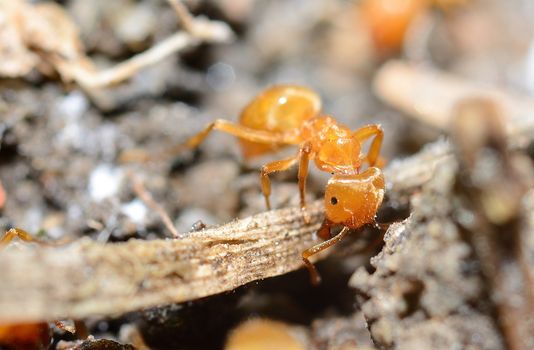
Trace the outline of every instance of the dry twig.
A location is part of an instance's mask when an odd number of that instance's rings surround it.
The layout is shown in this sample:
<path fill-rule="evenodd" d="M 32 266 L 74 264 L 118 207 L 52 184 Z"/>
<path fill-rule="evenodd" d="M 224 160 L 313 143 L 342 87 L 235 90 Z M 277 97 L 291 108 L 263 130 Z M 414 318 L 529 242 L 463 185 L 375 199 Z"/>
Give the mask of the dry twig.
<path fill-rule="evenodd" d="M 255 280 L 285 273 L 301 267 L 300 252 L 315 243 L 314 235 L 322 219 L 322 206 L 317 203 L 309 207 L 311 222 L 305 225 L 300 209 L 286 209 L 268 212 L 211 229 L 191 233 L 184 239 L 147 241 L 133 240 L 118 244 L 102 244 L 84 239 L 64 247 L 15 250 L 6 250 L 0 254 L 0 323 L 48 319 L 58 319 L 68 315 L 73 318 L 82 318 L 97 314 L 105 315 L 116 314 L 156 305 L 190 300 L 226 291 Z"/>
<path fill-rule="evenodd" d="M 180 234 L 179 234 L 166 211 L 160 204 L 156 202 L 152 196 L 145 187 L 142 181 L 136 176 L 132 173 L 127 174 L 133 184 L 133 189 L 136 194 L 142 201 L 159 215 L 165 226 L 171 233 L 174 238 L 181 238 Z"/>
<path fill-rule="evenodd" d="M 40 247 L 36 250 L 6 250 L 0 254 L 0 312 L 0 322 L 17 322 L 35 320 L 67 318 L 82 318 L 93 315 L 113 315 L 161 304 L 186 301 L 230 290 L 252 281 L 286 273 L 302 267 L 301 252 L 319 241 L 315 234 L 323 218 L 322 201 L 316 201 L 308 206 L 309 223 L 305 223 L 300 208 L 276 210 L 267 212 L 218 227 L 187 234 L 183 239 L 146 241 L 136 240 L 115 244 L 102 244 L 86 239 L 61 247 Z M 393 162 L 385 174 L 392 180 L 391 188 L 399 192 L 407 191 L 427 180 L 427 175 L 437 163 L 443 161 L 449 151 L 448 143 L 441 142 L 423 151 L 410 161 L 428 159 L 422 170 L 413 175 L 413 169 L 404 166 L 399 162 Z M 400 182 L 410 179 L 405 186 Z"/>
<path fill-rule="evenodd" d="M 91 60 L 85 53 L 75 24 L 61 6 L 52 3 L 34 4 L 21 0 L 0 0 L 0 38 L 5 39 L 0 41 L 0 56 L 5 64 L 0 67 L 0 75 L 10 77 L 19 77 L 27 75 L 34 67 L 46 74 L 57 71 L 64 82 L 74 81 L 86 90 L 92 90 L 113 85 L 130 78 L 140 70 L 156 63 L 168 56 L 183 49 L 204 42 L 220 43 L 230 41 L 233 37 L 233 32 L 225 23 L 218 21 L 211 21 L 201 17 L 193 18 L 184 6 L 176 0 L 168 0 L 175 10 L 180 21 L 184 24 L 185 30 L 176 33 L 147 50 L 110 68 L 98 71 Z"/>
<path fill-rule="evenodd" d="M 147 50 L 135 56 L 108 69 L 96 72 L 88 69 L 84 66 L 79 65 L 66 61 L 55 61 L 57 66 L 64 77 L 70 77 L 86 89 L 94 89 L 107 87 L 121 82 L 131 77 L 140 70 L 146 67 L 154 64 L 162 60 L 168 56 L 181 50 L 198 44 L 203 41 L 215 43 L 222 42 L 229 42 L 233 37 L 233 32 L 224 22 L 208 20 L 202 17 L 196 18 L 192 17 L 183 4 L 177 0 L 167 0 L 172 6 L 184 27 L 185 31 L 176 33 Z"/>
<path fill-rule="evenodd" d="M 4 251 L 0 255 L 0 322 L 14 322 L 68 318 L 82 318 L 94 315 L 113 315 L 161 304 L 187 301 L 230 290 L 252 281 L 286 273 L 302 267 L 301 252 L 319 241 L 315 234 L 323 218 L 322 200 L 308 205 L 309 223 L 305 223 L 300 208 L 294 208 L 270 211 L 214 228 L 187 234 L 184 239 L 146 241 L 136 240 L 115 244 L 101 244 L 84 238 L 68 246 Z M 409 164 L 419 164 L 417 170 L 400 162 L 393 162 L 384 173 L 390 182 L 389 190 L 398 193 L 407 193 L 428 180 L 435 165 L 450 158 L 450 148 L 446 142 L 440 142 L 405 161 Z"/>

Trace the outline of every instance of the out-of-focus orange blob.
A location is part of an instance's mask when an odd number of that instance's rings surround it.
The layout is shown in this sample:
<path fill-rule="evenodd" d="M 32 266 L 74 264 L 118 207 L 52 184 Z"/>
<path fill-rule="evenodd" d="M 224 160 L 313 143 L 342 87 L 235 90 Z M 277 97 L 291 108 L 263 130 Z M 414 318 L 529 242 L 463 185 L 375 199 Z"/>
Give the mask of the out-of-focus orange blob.
<path fill-rule="evenodd" d="M 255 319 L 243 323 L 233 330 L 225 345 L 225 350 L 269 350 L 273 349 L 296 350 L 303 350 L 306 348 L 297 338 L 292 335 L 291 328 L 287 325 L 281 322 L 263 319 Z"/>
<path fill-rule="evenodd" d="M 29 323 L 27 324 L 18 324 L 0 325 L 0 346 L 5 346 L 19 350 L 42 349 L 40 348 L 46 349 L 50 343 L 51 337 L 49 327 L 47 323 Z"/>
<path fill-rule="evenodd" d="M 282 132 L 299 129 L 305 121 L 318 115 L 321 108 L 321 101 L 319 96 L 312 90 L 301 86 L 291 85 L 276 85 L 264 91 L 250 102 L 241 113 L 239 121 L 241 125 L 254 129 L 275 132 Z M 240 139 L 240 142 L 244 157 L 249 158 L 265 154 L 281 148 L 282 145 L 258 143 Z"/>
<path fill-rule="evenodd" d="M 372 38 L 378 51 L 384 54 L 392 53 L 397 51 L 402 47 L 406 33 L 411 24 L 417 16 L 421 15 L 429 7 L 429 1 L 425 0 L 366 0 L 362 5 L 361 10 L 362 18 L 369 30 Z"/>

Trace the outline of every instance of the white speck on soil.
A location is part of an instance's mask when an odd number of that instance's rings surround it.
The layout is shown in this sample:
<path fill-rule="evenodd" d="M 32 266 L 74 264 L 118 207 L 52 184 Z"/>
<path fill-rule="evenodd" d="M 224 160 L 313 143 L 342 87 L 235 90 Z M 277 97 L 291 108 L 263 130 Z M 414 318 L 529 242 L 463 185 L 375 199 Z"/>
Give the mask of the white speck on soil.
<path fill-rule="evenodd" d="M 67 119 L 71 121 L 81 118 L 86 111 L 87 111 L 89 107 L 89 103 L 87 99 L 84 94 L 80 91 L 74 91 L 63 98 L 59 103 L 57 107 L 59 113 Z"/>
<path fill-rule="evenodd" d="M 121 206 L 121 212 L 129 218 L 133 223 L 140 224 L 144 223 L 148 210 L 144 203 L 140 199 L 136 199 L 132 201 Z"/>
<path fill-rule="evenodd" d="M 122 170 L 111 166 L 107 164 L 101 164 L 94 169 L 90 175 L 88 189 L 90 197 L 97 202 L 116 195 L 119 190 L 124 174 Z"/>

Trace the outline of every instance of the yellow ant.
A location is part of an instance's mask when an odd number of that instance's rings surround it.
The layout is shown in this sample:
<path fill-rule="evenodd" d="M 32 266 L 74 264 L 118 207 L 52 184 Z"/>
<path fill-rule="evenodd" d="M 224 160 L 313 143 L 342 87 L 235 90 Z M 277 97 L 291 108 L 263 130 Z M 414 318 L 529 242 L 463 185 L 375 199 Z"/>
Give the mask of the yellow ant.
<path fill-rule="evenodd" d="M 320 114 L 321 101 L 318 95 L 310 89 L 294 85 L 278 85 L 267 89 L 256 97 L 246 106 L 241 114 L 239 124 L 222 119 L 218 119 L 208 125 L 200 132 L 192 137 L 182 145 L 188 148 L 195 148 L 205 139 L 212 130 L 218 130 L 239 137 L 246 158 L 270 152 L 287 145 L 298 145 L 299 149 L 298 153 L 288 158 L 268 163 L 262 167 L 260 176 L 262 192 L 269 210 L 271 187 L 269 174 L 286 170 L 298 163 L 298 181 L 300 196 L 300 205 L 303 210 L 306 206 L 305 191 L 309 160 L 313 160 L 320 170 L 330 172 L 332 176 L 327 184 L 324 198 L 325 208 L 325 219 L 318 233 L 325 241 L 302 252 L 302 258 L 309 271 L 314 284 L 319 283 L 320 277 L 314 265 L 309 261 L 310 257 L 340 241 L 350 230 L 374 222 L 377 211 L 383 200 L 385 189 L 385 180 L 379 165 L 379 156 L 383 135 L 380 125 L 373 124 L 351 131 L 348 127 L 338 124 L 334 118 Z M 333 225 L 344 225 L 340 233 L 332 237 L 330 230 Z M 368 152 L 364 154 L 362 150 L 362 144 L 372 139 Z"/>

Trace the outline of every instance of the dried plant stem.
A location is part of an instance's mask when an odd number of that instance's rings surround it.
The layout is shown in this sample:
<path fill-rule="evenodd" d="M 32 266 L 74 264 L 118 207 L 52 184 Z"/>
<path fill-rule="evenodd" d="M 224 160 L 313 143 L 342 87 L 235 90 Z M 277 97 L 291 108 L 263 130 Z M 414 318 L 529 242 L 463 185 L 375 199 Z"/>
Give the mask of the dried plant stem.
<path fill-rule="evenodd" d="M 0 323 L 69 318 L 82 318 L 94 315 L 113 315 L 161 304 L 187 301 L 230 290 L 252 281 L 285 273 L 300 268 L 302 264 L 300 252 L 318 242 L 314 235 L 322 219 L 322 206 L 318 203 L 309 206 L 310 224 L 305 224 L 301 210 L 297 208 L 271 211 L 211 229 L 191 233 L 184 239 L 144 241 L 134 240 L 117 244 L 100 244 L 92 240 L 84 239 L 63 247 L 40 247 L 36 249 L 6 249 L 0 255 Z"/>
<path fill-rule="evenodd" d="M 233 37 L 233 32 L 224 22 L 216 21 L 211 21 L 204 18 L 196 18 L 192 17 L 183 4 L 175 0 L 169 0 L 179 19 L 183 24 L 185 31 L 178 32 L 160 42 L 151 48 L 135 56 L 108 69 L 100 71 L 95 71 L 87 68 L 91 64 L 82 64 L 66 61 L 60 58 L 52 58 L 61 73 L 63 77 L 70 77 L 83 87 L 90 90 L 94 89 L 107 87 L 121 82 L 131 77 L 140 70 L 146 67 L 154 64 L 162 60 L 170 55 L 188 47 L 196 45 L 203 41 L 208 42 L 229 42 Z"/>
<path fill-rule="evenodd" d="M 178 32 L 160 42 L 155 46 L 135 56 L 108 69 L 96 72 L 91 71 L 78 66 L 72 67 L 72 71 L 66 74 L 72 75 L 77 82 L 82 86 L 90 89 L 101 88 L 117 84 L 131 77 L 143 68 L 154 64 L 160 61 L 166 57 L 187 47 L 197 44 L 199 40 L 185 32 Z M 62 69 L 64 72 L 71 68 L 70 65 Z"/>
<path fill-rule="evenodd" d="M 189 12 L 186 7 L 181 0 L 168 0 L 168 2 L 173 8 L 177 16 L 181 22 L 184 29 L 189 32 L 193 32 L 194 30 L 194 19 Z"/>
<path fill-rule="evenodd" d="M 525 135 L 534 132 L 534 98 L 522 96 L 494 87 L 475 82 L 447 73 L 438 71 L 427 67 L 400 61 L 391 61 L 379 70 L 374 82 L 374 88 L 379 97 L 396 108 L 424 123 L 446 131 L 449 127 L 454 114 L 453 112 L 458 102 L 466 98 L 481 97 L 490 98 L 500 105 L 508 121 L 507 126 L 509 134 L 520 134 Z M 524 130 L 526 124 L 530 129 Z"/>

